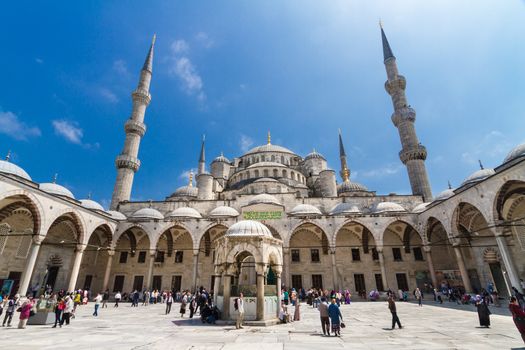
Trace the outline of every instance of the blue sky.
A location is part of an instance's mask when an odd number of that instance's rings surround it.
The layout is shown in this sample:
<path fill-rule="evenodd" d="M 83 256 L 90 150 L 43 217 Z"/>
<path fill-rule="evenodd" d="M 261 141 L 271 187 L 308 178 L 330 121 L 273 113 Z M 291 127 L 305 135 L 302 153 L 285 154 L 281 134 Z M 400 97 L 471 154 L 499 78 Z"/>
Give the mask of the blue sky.
<path fill-rule="evenodd" d="M 407 97 L 417 113 L 416 130 L 428 152 L 427 167 L 434 194 L 445 188 L 449 179 L 456 188 L 468 174 L 478 169 L 477 160 L 481 159 L 486 167 L 498 166 L 512 146 L 525 142 L 525 49 L 523 42 L 525 19 L 524 1 L 393 1 L 299 1 L 105 1 L 73 2 L 17 1 L 4 4 L 0 19 L 3 77 L 0 87 L 0 153 L 13 152 L 12 161 L 25 168 L 36 182 L 48 182 L 58 172 L 58 183 L 70 188 L 79 200 L 92 192 L 92 198 L 108 206 L 116 174 L 114 159 L 121 151 L 124 139 L 123 125 L 131 110 L 130 92 L 134 89 L 153 33 L 157 33 L 151 103 L 145 119 L 148 129 L 142 141 L 139 156 L 143 164 L 135 178 L 132 197 L 137 200 L 162 199 L 187 182 L 184 174 L 191 168 L 196 168 L 201 135 L 206 133 L 208 162 L 222 151 L 231 159 L 248 148 L 265 142 L 267 129 L 271 130 L 273 143 L 282 145 L 304 156 L 314 148 L 327 157 L 330 166 L 338 170 L 337 129 L 342 129 L 353 179 L 382 194 L 410 192 L 406 170 L 398 159 L 400 143 L 397 131 L 391 122 L 392 104 L 384 88 L 385 75 L 378 22 L 381 17 L 401 73 L 407 78 Z"/>

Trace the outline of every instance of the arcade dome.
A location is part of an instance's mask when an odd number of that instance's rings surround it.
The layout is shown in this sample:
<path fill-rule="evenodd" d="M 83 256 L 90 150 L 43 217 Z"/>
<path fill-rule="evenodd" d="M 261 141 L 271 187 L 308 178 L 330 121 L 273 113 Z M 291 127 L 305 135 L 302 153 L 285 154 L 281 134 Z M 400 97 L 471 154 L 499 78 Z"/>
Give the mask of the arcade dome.
<path fill-rule="evenodd" d="M 257 221 L 247 220 L 243 220 L 233 225 L 226 231 L 225 236 L 236 236 L 240 237 L 247 236 L 253 237 L 254 236 L 260 236 L 273 237 L 270 230 L 266 226 L 261 223 Z"/>
<path fill-rule="evenodd" d="M 18 176 L 27 180 L 32 181 L 31 177 L 29 175 L 25 170 L 18 166 L 6 160 L 0 160 L 0 172 L 11 174 Z"/>
<path fill-rule="evenodd" d="M 160 220 L 164 219 L 164 217 L 158 210 L 151 208 L 142 208 L 134 212 L 130 217 L 130 218 L 141 219 L 156 219 Z"/>

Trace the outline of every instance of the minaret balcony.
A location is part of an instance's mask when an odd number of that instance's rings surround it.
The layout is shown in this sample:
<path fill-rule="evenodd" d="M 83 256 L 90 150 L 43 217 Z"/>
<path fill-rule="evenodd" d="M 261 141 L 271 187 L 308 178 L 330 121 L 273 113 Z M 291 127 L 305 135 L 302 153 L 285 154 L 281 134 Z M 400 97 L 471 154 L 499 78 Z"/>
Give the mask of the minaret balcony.
<path fill-rule="evenodd" d="M 397 110 L 392 114 L 391 119 L 393 123 L 396 127 L 403 122 L 409 121 L 410 122 L 415 122 L 416 118 L 416 113 L 414 109 L 410 107 L 406 106 Z"/>
<path fill-rule="evenodd" d="M 117 168 L 117 169 L 122 168 L 127 168 L 133 170 L 134 172 L 138 171 L 139 168 L 141 164 L 139 159 L 131 156 L 122 154 L 116 157 L 115 164 Z"/>
<path fill-rule="evenodd" d="M 385 81 L 385 90 L 391 95 L 400 90 L 405 90 L 406 86 L 406 80 L 404 76 L 400 75 L 396 75 L 394 79 Z"/>
<path fill-rule="evenodd" d="M 134 102 L 138 102 L 147 105 L 145 106 L 149 105 L 149 104 L 151 100 L 151 96 L 147 90 L 141 88 L 137 88 L 136 90 L 132 92 L 132 98 Z"/>
<path fill-rule="evenodd" d="M 419 145 L 414 146 L 409 149 L 404 149 L 399 152 L 399 157 L 403 164 L 405 164 L 409 161 L 414 160 L 425 160 L 427 156 L 427 152 L 425 147 L 423 145 L 419 144 Z"/>
<path fill-rule="evenodd" d="M 126 133 L 131 133 L 139 135 L 140 137 L 144 136 L 144 135 L 146 131 L 146 125 L 143 123 L 136 121 L 132 119 L 128 119 L 124 127 Z"/>

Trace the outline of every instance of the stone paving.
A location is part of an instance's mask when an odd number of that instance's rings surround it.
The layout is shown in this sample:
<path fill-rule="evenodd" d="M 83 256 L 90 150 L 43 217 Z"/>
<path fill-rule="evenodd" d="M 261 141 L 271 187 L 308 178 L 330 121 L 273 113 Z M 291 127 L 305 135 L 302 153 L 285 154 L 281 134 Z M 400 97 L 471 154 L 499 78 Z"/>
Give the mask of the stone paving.
<path fill-rule="evenodd" d="M 480 328 L 474 306 L 458 306 L 446 303 L 442 306 L 436 306 L 430 302 L 422 307 L 412 303 L 397 303 L 399 316 L 404 329 L 390 330 L 390 314 L 385 302 L 357 302 L 350 305 L 343 305 L 342 310 L 347 328 L 343 329 L 341 338 L 325 337 L 321 334 L 318 312 L 305 304 L 301 305 L 302 321 L 268 327 L 246 327 L 239 331 L 232 326 L 221 326 L 203 325 L 199 319 L 181 319 L 178 310 L 178 304 L 174 304 L 172 315 L 164 316 L 164 305 L 152 305 L 145 307 L 131 308 L 127 303 L 116 309 L 110 307 L 100 310 L 98 319 L 92 316 L 93 305 L 83 306 L 77 312 L 77 316 L 69 326 L 54 329 L 49 326 L 29 326 L 24 330 L 13 328 L 0 328 L 0 349 L 7 349 L 211 349 L 323 349 L 327 348 L 336 349 L 461 349 L 525 349 L 521 338 L 505 308 L 498 309 L 491 317 L 492 328 Z"/>

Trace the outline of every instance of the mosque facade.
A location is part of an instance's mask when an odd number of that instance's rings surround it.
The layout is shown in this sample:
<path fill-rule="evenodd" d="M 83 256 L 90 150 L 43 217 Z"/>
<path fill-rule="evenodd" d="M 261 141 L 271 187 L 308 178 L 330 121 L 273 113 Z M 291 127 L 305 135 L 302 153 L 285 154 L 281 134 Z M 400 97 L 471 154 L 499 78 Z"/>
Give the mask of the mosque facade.
<path fill-rule="evenodd" d="M 412 192 L 408 195 L 381 195 L 352 180 L 341 133 L 339 137 L 340 164 L 338 176 L 319 152 L 303 156 L 272 142 L 269 133 L 266 144 L 255 147 L 244 154 L 230 159 L 221 154 L 208 163 L 203 140 L 196 174 L 191 174 L 187 185 L 179 188 L 162 200 L 144 202 L 130 201 L 134 175 L 141 166 L 138 156 L 140 141 L 146 135 L 145 114 L 151 99 L 149 91 L 153 69 L 154 40 L 141 71 L 138 87 L 132 94 L 132 112 L 125 124 L 126 137 L 122 152 L 116 159 L 117 174 L 110 211 L 91 199 L 77 200 L 69 190 L 58 183 L 35 183 L 26 171 L 7 159 L 0 162 L 0 285 L 5 291 L 22 293 L 50 285 L 56 290 L 89 289 L 95 291 L 127 292 L 146 289 L 192 290 L 199 286 L 226 294 L 233 286 L 248 285 L 303 288 L 348 289 L 355 294 L 372 290 L 410 290 L 427 285 L 439 286 L 443 281 L 471 292 L 479 291 L 492 281 L 501 295 L 509 295 L 513 286 L 522 291 L 521 279 L 525 278 L 525 144 L 515 147 L 497 168 L 482 168 L 468 176 L 459 187 L 446 189 L 433 197 L 425 165 L 427 151 L 418 139 L 415 127 L 416 114 L 405 96 L 406 79 L 398 72 L 396 60 L 385 34 L 381 28 L 384 59 L 387 76 L 385 88 L 393 103 L 392 121 L 401 139 L 400 161 L 406 166 Z"/>

